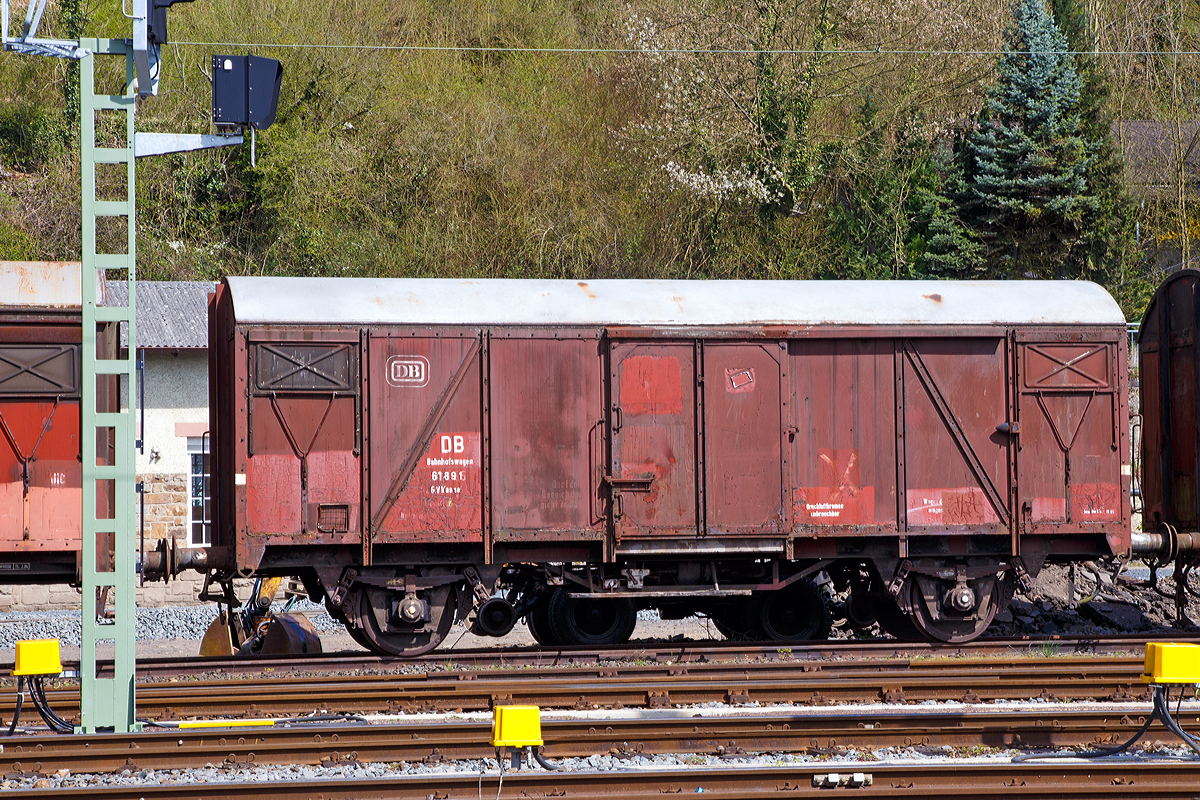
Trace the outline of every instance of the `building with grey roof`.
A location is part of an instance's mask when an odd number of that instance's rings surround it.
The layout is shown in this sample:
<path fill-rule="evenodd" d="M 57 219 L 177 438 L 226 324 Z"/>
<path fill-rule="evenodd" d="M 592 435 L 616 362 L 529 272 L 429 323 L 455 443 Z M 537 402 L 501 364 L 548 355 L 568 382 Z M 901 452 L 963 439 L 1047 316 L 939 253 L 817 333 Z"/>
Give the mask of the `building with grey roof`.
<path fill-rule="evenodd" d="M 137 347 L 143 366 L 144 402 L 143 451 L 137 455 L 138 479 L 145 484 L 145 526 L 147 542 L 166 537 L 190 546 L 204 546 L 211 541 L 208 528 L 211 517 L 208 471 L 208 416 L 207 301 L 216 284 L 205 282 L 167 282 L 137 281 Z M 106 303 L 117 306 L 127 302 L 125 284 L 109 284 Z M 128 347 L 127 335 L 121 343 Z"/>

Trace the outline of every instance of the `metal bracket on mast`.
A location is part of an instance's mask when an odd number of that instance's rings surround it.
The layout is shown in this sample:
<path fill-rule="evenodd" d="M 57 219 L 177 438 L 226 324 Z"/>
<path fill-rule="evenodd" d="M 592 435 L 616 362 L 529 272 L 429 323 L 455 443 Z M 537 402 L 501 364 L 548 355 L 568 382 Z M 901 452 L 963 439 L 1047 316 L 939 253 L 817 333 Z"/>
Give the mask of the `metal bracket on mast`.
<path fill-rule="evenodd" d="M 140 158 L 150 156 L 201 150 L 243 144 L 243 136 L 239 134 L 192 134 L 137 132 L 135 136 L 135 156 Z"/>
<path fill-rule="evenodd" d="M 134 13 L 131 17 L 134 21 L 132 42 L 133 58 L 136 75 L 137 91 L 139 95 L 157 95 L 159 74 L 159 47 L 150 42 L 149 29 L 147 23 L 153 0 L 133 0 Z"/>
<path fill-rule="evenodd" d="M 49 0 L 31 0 L 22 29 L 22 34 L 18 37 L 9 37 L 9 21 L 10 11 L 9 0 L 1 0 L 0 5 L 0 38 L 3 42 L 3 49 L 27 55 L 37 55 L 71 59 L 82 59 L 91 53 L 75 41 L 38 38 L 36 33 Z"/>

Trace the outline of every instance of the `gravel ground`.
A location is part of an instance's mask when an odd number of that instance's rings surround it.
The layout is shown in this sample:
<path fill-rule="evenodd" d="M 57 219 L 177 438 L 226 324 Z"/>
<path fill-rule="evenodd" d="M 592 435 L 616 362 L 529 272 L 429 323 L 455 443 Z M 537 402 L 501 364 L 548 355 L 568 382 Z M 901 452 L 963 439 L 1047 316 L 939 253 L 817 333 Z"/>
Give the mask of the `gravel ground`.
<path fill-rule="evenodd" d="M 17 641 L 28 639 L 59 638 L 62 644 L 78 646 L 81 641 L 81 613 L 77 611 L 39 611 L 35 612 L 13 612 L 0 614 L 0 648 L 13 648 Z M 139 641 L 156 640 L 200 640 L 217 614 L 215 605 L 192 606 L 137 609 L 137 637 Z M 292 605 L 293 612 L 311 612 L 311 619 L 321 633 L 343 631 L 342 626 L 324 613 L 324 606 L 306 601 Z M 276 611 L 282 611 L 283 603 L 275 604 Z"/>

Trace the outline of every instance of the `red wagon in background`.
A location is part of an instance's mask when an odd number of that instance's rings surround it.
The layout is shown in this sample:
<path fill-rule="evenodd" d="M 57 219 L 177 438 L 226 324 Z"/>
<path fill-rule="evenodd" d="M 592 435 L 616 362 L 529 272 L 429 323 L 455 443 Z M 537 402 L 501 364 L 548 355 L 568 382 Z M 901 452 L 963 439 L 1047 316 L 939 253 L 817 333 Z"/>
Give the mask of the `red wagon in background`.
<path fill-rule="evenodd" d="M 79 262 L 0 262 L 0 582 L 12 584 L 55 583 L 79 584 L 82 564 L 80 559 L 82 492 L 80 397 L 81 393 L 81 268 Z M 98 490 L 98 514 L 111 507 L 111 489 Z M 98 336 L 98 348 L 115 348 L 115 334 L 110 330 Z M 106 394 L 111 408 L 115 408 L 117 393 L 111 388 Z M 100 549 L 112 549 L 102 535 Z M 105 453 L 105 442 L 101 442 L 97 452 Z"/>
<path fill-rule="evenodd" d="M 437 646 L 453 621 L 473 615 L 476 631 L 501 636 L 522 616 L 543 644 L 602 644 L 629 637 L 639 608 L 656 608 L 669 618 L 704 612 L 729 636 L 791 640 L 826 637 L 834 614 L 861 628 L 877 620 L 899 635 L 965 642 L 981 633 L 1019 585 L 1048 563 L 1129 552 L 1129 458 L 1125 322 L 1117 305 L 1102 288 L 1086 282 L 697 282 L 228 278 L 210 303 L 210 380 L 216 520 L 207 565 L 209 585 L 226 585 L 238 575 L 296 576 L 364 645 L 381 652 L 411 656 Z"/>

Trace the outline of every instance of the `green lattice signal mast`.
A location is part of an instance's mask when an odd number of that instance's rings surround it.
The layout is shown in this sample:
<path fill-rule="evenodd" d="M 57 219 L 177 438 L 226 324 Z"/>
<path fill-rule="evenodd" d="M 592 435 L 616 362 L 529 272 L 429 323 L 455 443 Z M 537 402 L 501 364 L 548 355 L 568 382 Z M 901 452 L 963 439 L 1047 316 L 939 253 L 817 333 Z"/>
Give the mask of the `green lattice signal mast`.
<path fill-rule="evenodd" d="M 102 730 L 125 732 L 138 729 L 134 686 L 136 631 L 136 579 L 138 572 L 135 530 L 136 472 L 135 468 L 136 368 L 136 274 L 135 165 L 137 157 L 242 143 L 242 136 L 135 133 L 136 97 L 157 94 L 160 45 L 166 42 L 165 9 L 179 0 L 134 0 L 133 39 L 82 39 L 78 42 L 38 38 L 37 31 L 48 0 L 31 0 L 20 36 L 9 34 L 9 0 L 2 0 L 3 49 L 24 54 L 79 60 L 81 92 L 80 127 L 82 210 L 82 520 L 82 588 L 81 711 L 78 732 L 90 733 Z M 125 59 L 124 81 L 112 92 L 96 91 L 96 58 L 108 56 Z M 105 217 L 125 232 L 124 252 L 97 252 L 97 222 Z M 107 165 L 124 176 L 124 190 L 101 197 L 97 192 L 96 165 Z M 98 296 L 101 274 L 108 286 L 118 281 L 127 283 L 127 306 L 108 305 Z M 110 642 L 114 650 L 113 677 L 97 677 L 97 647 Z M 111 601 L 114 615 L 107 617 L 103 607 Z"/>

